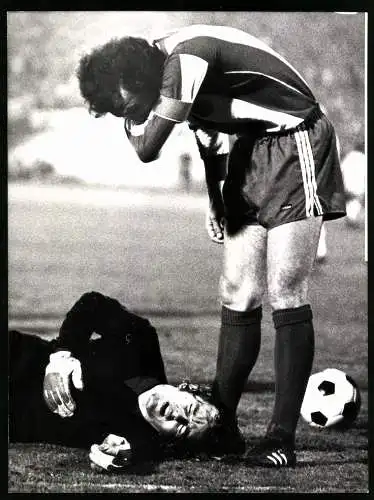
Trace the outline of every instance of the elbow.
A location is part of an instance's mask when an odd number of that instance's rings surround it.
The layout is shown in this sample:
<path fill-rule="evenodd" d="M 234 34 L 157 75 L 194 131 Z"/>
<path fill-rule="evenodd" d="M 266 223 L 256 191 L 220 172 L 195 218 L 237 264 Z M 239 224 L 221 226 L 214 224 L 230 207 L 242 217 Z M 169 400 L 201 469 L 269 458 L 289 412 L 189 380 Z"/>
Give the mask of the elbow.
<path fill-rule="evenodd" d="M 99 293 L 95 291 L 91 291 L 89 292 L 85 292 L 80 298 L 80 300 L 87 300 L 95 297 L 100 294 Z"/>
<path fill-rule="evenodd" d="M 143 150 L 141 151 L 137 151 L 137 153 L 139 160 L 143 163 L 149 163 L 154 161 L 158 158 L 159 154 L 157 152 L 151 151 Z"/>
<path fill-rule="evenodd" d="M 149 163 L 157 159 L 159 155 L 159 149 L 160 149 L 154 141 L 148 141 L 142 136 L 129 136 L 130 142 L 137 156 L 142 163 Z"/>
<path fill-rule="evenodd" d="M 85 293 L 79 298 L 77 302 L 82 306 L 83 305 L 90 304 L 94 301 L 96 301 L 100 298 L 101 294 L 98 292 L 94 291 L 90 291 Z"/>
<path fill-rule="evenodd" d="M 150 163 L 156 160 L 157 158 L 157 156 L 152 157 L 148 156 L 139 156 L 140 161 L 145 164 Z"/>
<path fill-rule="evenodd" d="M 158 158 L 159 154 L 159 149 L 153 144 L 145 144 L 145 141 L 136 140 L 135 141 L 136 137 L 131 137 L 130 142 L 139 160 L 143 163 L 148 163 L 153 161 Z"/>

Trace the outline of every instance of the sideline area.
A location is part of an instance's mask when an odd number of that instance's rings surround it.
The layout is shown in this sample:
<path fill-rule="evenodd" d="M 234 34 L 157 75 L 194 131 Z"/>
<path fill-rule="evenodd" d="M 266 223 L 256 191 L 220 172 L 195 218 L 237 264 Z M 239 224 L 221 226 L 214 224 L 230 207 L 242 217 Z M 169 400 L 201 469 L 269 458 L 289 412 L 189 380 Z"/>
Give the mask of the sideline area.
<path fill-rule="evenodd" d="M 173 190 L 156 190 L 152 191 L 148 189 L 129 189 L 125 187 L 115 187 L 84 185 L 54 185 L 31 183 L 8 183 L 8 203 L 15 201 L 19 202 L 58 203 L 101 206 L 129 206 L 133 207 L 146 205 L 161 208 L 181 208 L 191 210 L 205 210 L 208 202 L 206 194 L 196 193 L 186 193 Z"/>

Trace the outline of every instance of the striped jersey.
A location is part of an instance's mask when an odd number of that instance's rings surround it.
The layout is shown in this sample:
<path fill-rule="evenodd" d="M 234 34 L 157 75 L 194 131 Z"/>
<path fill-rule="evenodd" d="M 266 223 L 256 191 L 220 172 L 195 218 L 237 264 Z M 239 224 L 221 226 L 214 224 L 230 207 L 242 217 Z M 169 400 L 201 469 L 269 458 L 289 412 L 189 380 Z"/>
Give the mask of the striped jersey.
<path fill-rule="evenodd" d="M 167 135 L 166 131 L 171 125 L 185 121 L 203 129 L 211 129 L 226 134 L 244 133 L 251 128 L 261 133 L 293 128 L 302 122 L 316 104 L 316 100 L 308 85 L 298 71 L 279 54 L 259 39 L 238 29 L 225 26 L 201 25 L 190 25 L 152 42 L 166 55 L 160 98 L 144 124 L 136 126 L 128 130 L 129 138 L 133 135 L 138 137 L 134 144 L 147 146 L 150 154 L 161 147 Z M 153 128 L 158 128 L 157 132 L 152 133 Z M 165 133 L 159 130 L 165 127 Z"/>

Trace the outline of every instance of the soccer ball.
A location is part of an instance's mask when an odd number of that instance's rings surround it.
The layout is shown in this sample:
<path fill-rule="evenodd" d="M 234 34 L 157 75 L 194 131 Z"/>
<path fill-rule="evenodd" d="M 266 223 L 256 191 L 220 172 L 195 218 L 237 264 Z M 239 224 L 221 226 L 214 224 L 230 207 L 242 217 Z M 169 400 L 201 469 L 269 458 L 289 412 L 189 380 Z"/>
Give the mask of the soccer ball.
<path fill-rule="evenodd" d="M 320 428 L 325 428 L 333 426 L 346 427 L 352 424 L 358 414 L 361 404 L 361 399 L 359 390 L 354 380 L 343 371 L 333 368 L 329 368 L 311 375 L 309 379 L 301 408 L 300 413 L 304 420 L 313 427 Z"/>

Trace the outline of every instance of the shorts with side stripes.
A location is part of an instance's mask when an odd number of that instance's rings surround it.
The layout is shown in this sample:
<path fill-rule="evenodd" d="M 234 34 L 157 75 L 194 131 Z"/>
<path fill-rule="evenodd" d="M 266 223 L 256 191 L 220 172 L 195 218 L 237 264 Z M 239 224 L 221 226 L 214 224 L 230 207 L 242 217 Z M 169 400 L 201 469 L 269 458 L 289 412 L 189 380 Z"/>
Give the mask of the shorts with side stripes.
<path fill-rule="evenodd" d="M 228 173 L 224 184 L 223 193 L 227 231 L 235 231 L 246 225 L 259 224 L 268 229 L 290 222 L 305 219 L 311 216 L 322 216 L 324 220 L 336 219 L 346 215 L 344 188 L 334 128 L 318 106 L 309 118 L 293 129 L 286 131 L 259 136 L 241 135 L 236 141 L 230 154 Z"/>

